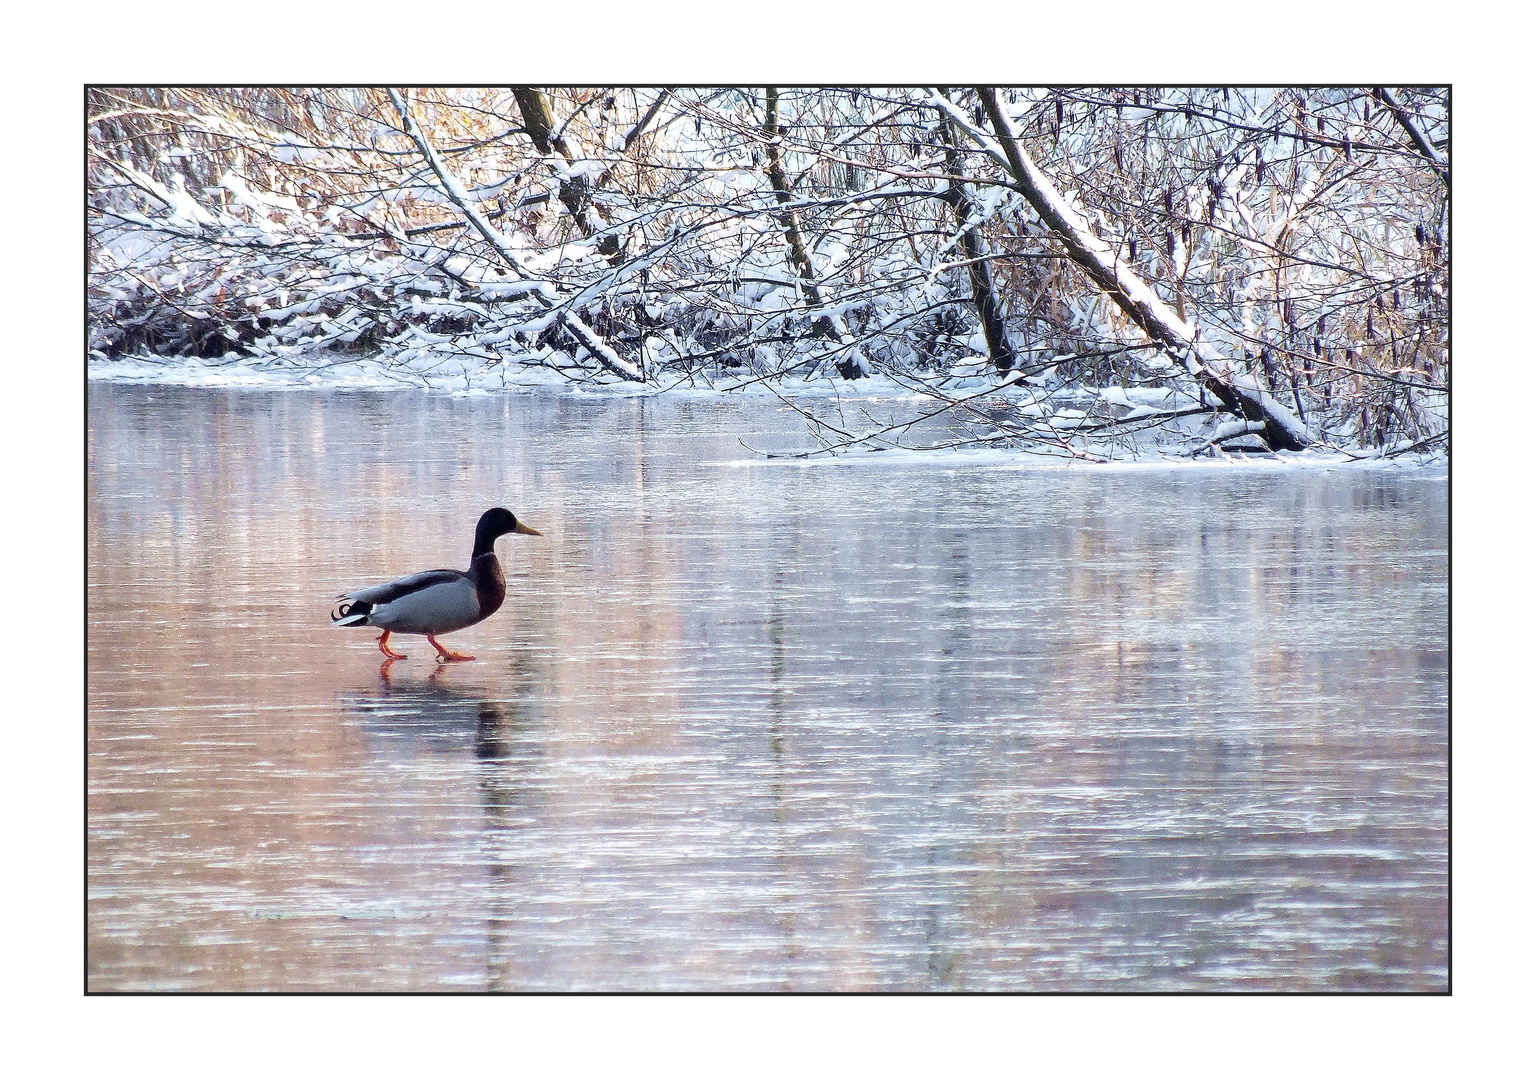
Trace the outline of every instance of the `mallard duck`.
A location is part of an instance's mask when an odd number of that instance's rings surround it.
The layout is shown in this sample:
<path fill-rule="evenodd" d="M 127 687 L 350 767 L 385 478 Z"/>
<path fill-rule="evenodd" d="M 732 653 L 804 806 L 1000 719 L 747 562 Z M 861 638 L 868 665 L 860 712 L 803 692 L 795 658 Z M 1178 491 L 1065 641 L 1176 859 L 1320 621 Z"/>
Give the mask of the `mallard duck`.
<path fill-rule="evenodd" d="M 391 661 L 405 657 L 388 646 L 391 633 L 422 634 L 435 647 L 440 663 L 474 660 L 474 656 L 452 652 L 437 641 L 437 635 L 450 633 L 482 621 L 500 608 L 506 595 L 505 579 L 494 550 L 496 538 L 509 533 L 538 536 L 543 534 L 517 520 L 511 511 L 498 506 L 483 513 L 477 525 L 472 559 L 467 572 L 443 569 L 427 571 L 340 595 L 331 616 L 335 626 L 362 625 L 383 628 L 377 646 Z"/>

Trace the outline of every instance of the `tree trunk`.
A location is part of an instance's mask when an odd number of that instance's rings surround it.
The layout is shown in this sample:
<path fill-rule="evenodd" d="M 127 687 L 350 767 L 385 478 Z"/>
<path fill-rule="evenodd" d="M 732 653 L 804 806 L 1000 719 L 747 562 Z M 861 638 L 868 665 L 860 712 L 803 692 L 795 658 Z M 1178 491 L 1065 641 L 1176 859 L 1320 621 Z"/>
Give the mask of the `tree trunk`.
<path fill-rule="evenodd" d="M 766 144 L 767 162 L 766 171 L 778 202 L 784 207 L 791 203 L 794 197 L 782 167 L 778 119 L 778 92 L 776 87 L 766 87 L 766 103 L 763 130 Z M 816 280 L 795 212 L 786 208 L 777 217 L 784 231 L 792 262 L 802 281 L 802 286 L 813 308 L 822 308 L 824 301 Z M 833 318 L 821 314 L 813 320 L 813 333 L 818 337 L 826 337 L 841 344 L 843 337 Z M 840 374 L 849 380 L 866 374 L 857 358 L 851 356 L 837 365 Z"/>
<path fill-rule="evenodd" d="M 523 118 L 525 131 L 541 153 L 547 155 L 558 151 L 569 163 L 574 159 L 563 138 L 555 134 L 552 117 L 543 94 L 535 87 L 511 87 L 512 92 L 518 104 Z"/>
<path fill-rule="evenodd" d="M 1198 330 L 1177 315 L 1102 241 L 1026 152 L 1011 120 L 1002 112 L 994 88 L 976 88 L 1001 147 L 1015 185 L 1062 244 L 1069 258 L 1086 272 L 1146 334 L 1184 364 L 1190 375 L 1231 413 L 1264 424 L 1262 436 L 1272 449 L 1299 450 L 1311 444 L 1303 424 L 1250 376 L 1232 374 L 1230 362 L 1210 346 L 1199 341 Z M 969 127 L 963 116 L 948 102 L 936 97 L 952 118 Z"/>
<path fill-rule="evenodd" d="M 946 191 L 940 196 L 952 209 L 962 232 L 960 242 L 965 255 L 972 296 L 988 347 L 989 358 L 999 373 L 1015 367 L 1016 353 L 1003 316 L 1000 300 L 995 289 L 989 265 L 987 244 L 978 227 L 965 227 L 977 214 L 967 186 L 959 180 L 963 162 L 953 121 L 945 114 L 942 118 L 946 144 L 946 165 L 950 178 Z"/>
<path fill-rule="evenodd" d="M 576 159 L 568 144 L 555 130 L 546 98 L 536 87 L 511 87 L 523 117 L 525 131 L 541 154 L 558 153 L 569 165 L 573 165 Z M 599 229 L 589 218 L 592 185 L 584 175 L 559 180 L 559 197 L 584 236 L 591 236 Z"/>

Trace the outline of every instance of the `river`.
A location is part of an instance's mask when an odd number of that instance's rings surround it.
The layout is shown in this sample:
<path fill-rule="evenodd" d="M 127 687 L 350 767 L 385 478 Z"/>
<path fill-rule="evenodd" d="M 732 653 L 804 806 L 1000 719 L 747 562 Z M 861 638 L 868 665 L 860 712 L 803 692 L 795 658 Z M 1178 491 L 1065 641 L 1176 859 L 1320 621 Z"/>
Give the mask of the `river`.
<path fill-rule="evenodd" d="M 433 393 L 196 389 L 92 383 L 88 407 L 87 987 L 93 990 L 1438 990 L 1448 988 L 1448 499 L 1445 467 L 1065 466 L 992 456 L 881 454 L 808 462 L 755 455 L 805 444 L 803 421 L 774 399 L 620 398 L 550 392 L 454 397 Z M 499 540 L 509 597 L 500 613 L 444 641 L 478 660 L 439 668 L 424 639 L 395 638 L 409 658 L 386 666 L 370 632 L 329 625 L 339 591 L 421 569 L 467 566 L 475 519 L 501 504 L 546 535 Z"/>

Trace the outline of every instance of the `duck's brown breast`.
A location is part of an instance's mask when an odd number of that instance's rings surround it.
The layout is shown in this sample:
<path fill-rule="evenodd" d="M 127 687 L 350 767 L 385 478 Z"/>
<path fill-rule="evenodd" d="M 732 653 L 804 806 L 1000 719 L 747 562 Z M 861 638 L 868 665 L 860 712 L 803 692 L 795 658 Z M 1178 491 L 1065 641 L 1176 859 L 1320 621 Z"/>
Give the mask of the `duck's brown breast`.
<path fill-rule="evenodd" d="M 480 610 L 478 618 L 483 619 L 497 611 L 504 601 L 506 589 L 503 572 L 494 553 L 488 553 L 475 559 L 472 565 L 470 575 L 474 581 Z"/>

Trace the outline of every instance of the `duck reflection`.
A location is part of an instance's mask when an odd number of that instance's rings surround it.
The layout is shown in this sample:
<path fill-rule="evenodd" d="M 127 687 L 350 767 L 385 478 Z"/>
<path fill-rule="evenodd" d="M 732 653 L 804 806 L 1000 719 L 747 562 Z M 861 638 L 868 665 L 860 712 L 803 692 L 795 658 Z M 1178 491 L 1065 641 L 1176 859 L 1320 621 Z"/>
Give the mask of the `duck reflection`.
<path fill-rule="evenodd" d="M 370 742 L 386 754 L 412 754 L 422 751 L 440 754 L 470 754 L 483 761 L 507 760 L 518 734 L 527 728 L 527 708 L 514 689 L 463 682 L 444 665 L 437 665 L 424 677 L 397 671 L 397 662 L 387 659 L 380 667 L 376 685 L 343 693 L 338 700 L 343 713 L 361 717 L 361 729 Z"/>
<path fill-rule="evenodd" d="M 341 711 L 360 717 L 362 731 L 379 756 L 440 759 L 473 758 L 477 764 L 477 785 L 484 814 L 484 866 L 491 883 L 486 893 L 486 990 L 515 990 L 516 959 L 509 952 L 517 900 L 524 887 L 525 868 L 519 856 L 519 830 L 537 817 L 537 785 L 532 774 L 543 755 L 541 744 L 527 737 L 532 723 L 527 698 L 515 678 L 513 687 L 494 687 L 460 681 L 465 672 L 437 664 L 425 677 L 396 670 L 396 661 L 386 660 L 380 668 L 376 685 L 341 694 Z"/>

